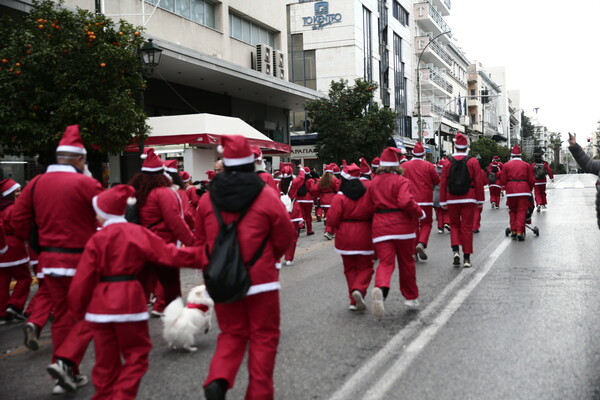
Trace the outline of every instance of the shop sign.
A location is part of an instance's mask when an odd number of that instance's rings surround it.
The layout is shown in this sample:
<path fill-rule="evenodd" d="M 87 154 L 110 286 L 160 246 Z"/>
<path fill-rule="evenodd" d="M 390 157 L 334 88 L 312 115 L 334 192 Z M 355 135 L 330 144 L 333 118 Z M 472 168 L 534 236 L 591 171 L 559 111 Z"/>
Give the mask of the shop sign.
<path fill-rule="evenodd" d="M 319 30 L 326 26 L 343 21 L 341 13 L 329 14 L 329 3 L 324 1 L 320 2 L 316 2 L 314 6 L 315 12 L 315 16 L 302 17 L 303 22 L 303 26 L 312 26 L 312 30 Z"/>
<path fill-rule="evenodd" d="M 317 154 L 315 148 L 315 146 L 311 145 L 306 145 L 302 146 L 292 146 L 292 158 L 297 159 L 312 159 L 317 158 Z"/>

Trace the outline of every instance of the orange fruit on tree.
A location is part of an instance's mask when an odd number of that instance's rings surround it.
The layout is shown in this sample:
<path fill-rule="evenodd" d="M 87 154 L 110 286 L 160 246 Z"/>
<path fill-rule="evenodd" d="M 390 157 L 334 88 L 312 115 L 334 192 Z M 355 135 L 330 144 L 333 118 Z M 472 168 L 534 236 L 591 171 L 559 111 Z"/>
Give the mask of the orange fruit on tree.
<path fill-rule="evenodd" d="M 106 63 L 100 63 L 100 67 L 102 68 L 106 67 Z"/>
<path fill-rule="evenodd" d="M 2 63 L 8 63 L 8 59 L 4 58 L 3 60 L 2 58 Z"/>
<path fill-rule="evenodd" d="M 14 72 L 16 73 L 14 74 L 18 75 L 22 72 L 19 70 L 18 70 Z"/>
<path fill-rule="evenodd" d="M 139 36 L 140 33 L 137 31 L 135 31 L 134 34 L 135 36 Z"/>
<path fill-rule="evenodd" d="M 42 24 L 38 25 L 39 30 L 40 29 L 43 29 L 45 27 L 43 26 L 45 25 Z"/>
<path fill-rule="evenodd" d="M 15 62 L 15 66 L 18 67 L 21 65 L 21 64 L 17 62 L 16 64 Z"/>

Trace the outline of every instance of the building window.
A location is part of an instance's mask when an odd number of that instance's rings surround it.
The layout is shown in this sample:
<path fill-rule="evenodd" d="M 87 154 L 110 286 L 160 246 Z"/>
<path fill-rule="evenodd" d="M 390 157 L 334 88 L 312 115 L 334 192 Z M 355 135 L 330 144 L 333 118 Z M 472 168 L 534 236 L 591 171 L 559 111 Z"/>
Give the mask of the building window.
<path fill-rule="evenodd" d="M 291 34 L 290 49 L 290 62 L 289 71 L 290 81 L 297 84 L 311 89 L 316 90 L 316 54 L 315 50 L 309 50 L 305 51 L 303 48 L 303 34 Z"/>
<path fill-rule="evenodd" d="M 203 0 L 161 0 L 158 7 L 176 14 L 182 17 L 193 21 L 200 24 L 214 29 L 216 28 L 215 23 L 215 5 L 209 1 Z M 147 3 L 154 5 L 158 4 L 158 0 L 146 0 Z"/>
<path fill-rule="evenodd" d="M 234 38 L 250 44 L 250 45 L 265 44 L 275 48 L 275 33 L 263 27 L 249 21 L 235 14 L 230 13 L 230 36 Z"/>
<path fill-rule="evenodd" d="M 400 22 L 403 26 L 409 26 L 409 14 L 407 10 L 403 8 L 401 4 L 397 1 L 394 1 L 393 6 L 393 14 L 394 18 Z"/>
<path fill-rule="evenodd" d="M 371 13 L 368 9 L 363 7 L 363 46 L 364 68 L 364 79 L 369 82 L 373 80 L 372 61 L 372 42 L 371 19 Z"/>
<path fill-rule="evenodd" d="M 406 125 L 404 121 L 407 114 L 407 95 L 406 90 L 407 80 L 405 77 L 405 64 L 403 58 L 402 45 L 402 41 L 401 37 L 394 33 L 393 40 L 394 74 L 394 103 L 396 115 L 399 134 L 402 136 L 409 136 L 410 131 L 406 129 Z"/>

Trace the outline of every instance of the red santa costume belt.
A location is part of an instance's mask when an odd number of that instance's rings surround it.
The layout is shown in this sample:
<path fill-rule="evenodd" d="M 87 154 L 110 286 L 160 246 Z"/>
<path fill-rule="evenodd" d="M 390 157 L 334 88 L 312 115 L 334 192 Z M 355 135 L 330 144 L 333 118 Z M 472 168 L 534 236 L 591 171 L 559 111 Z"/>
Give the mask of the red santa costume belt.
<path fill-rule="evenodd" d="M 40 249 L 43 252 L 63 253 L 72 254 L 76 254 L 84 252 L 84 248 L 65 248 L 55 247 L 41 246 Z"/>
<path fill-rule="evenodd" d="M 121 275 L 100 276 L 100 281 L 103 282 L 115 282 L 132 281 L 137 280 L 137 276 L 133 274 L 123 274 Z"/>
<path fill-rule="evenodd" d="M 375 210 L 375 213 L 385 213 L 400 212 L 404 210 L 397 208 L 395 209 L 381 209 Z"/>

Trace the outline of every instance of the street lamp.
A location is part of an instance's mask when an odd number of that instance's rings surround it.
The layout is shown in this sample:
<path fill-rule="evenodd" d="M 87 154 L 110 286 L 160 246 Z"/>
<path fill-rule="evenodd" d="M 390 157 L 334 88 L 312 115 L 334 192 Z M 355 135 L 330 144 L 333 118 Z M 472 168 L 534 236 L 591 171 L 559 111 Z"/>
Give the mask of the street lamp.
<path fill-rule="evenodd" d="M 144 75 L 150 76 L 158 65 L 160 61 L 162 50 L 157 45 L 153 43 L 153 39 L 148 39 L 148 41 L 143 45 L 139 51 L 143 62 L 143 67 Z"/>
<path fill-rule="evenodd" d="M 418 115 L 418 135 L 419 141 L 423 142 L 422 141 L 423 132 L 422 127 L 421 104 L 421 95 L 420 72 L 420 62 L 426 48 L 439 37 L 443 35 L 448 34 L 452 31 L 448 30 L 437 35 L 430 39 L 426 46 L 422 49 L 417 62 L 417 93 L 418 101 L 417 99 L 418 111 L 417 109 Z"/>

